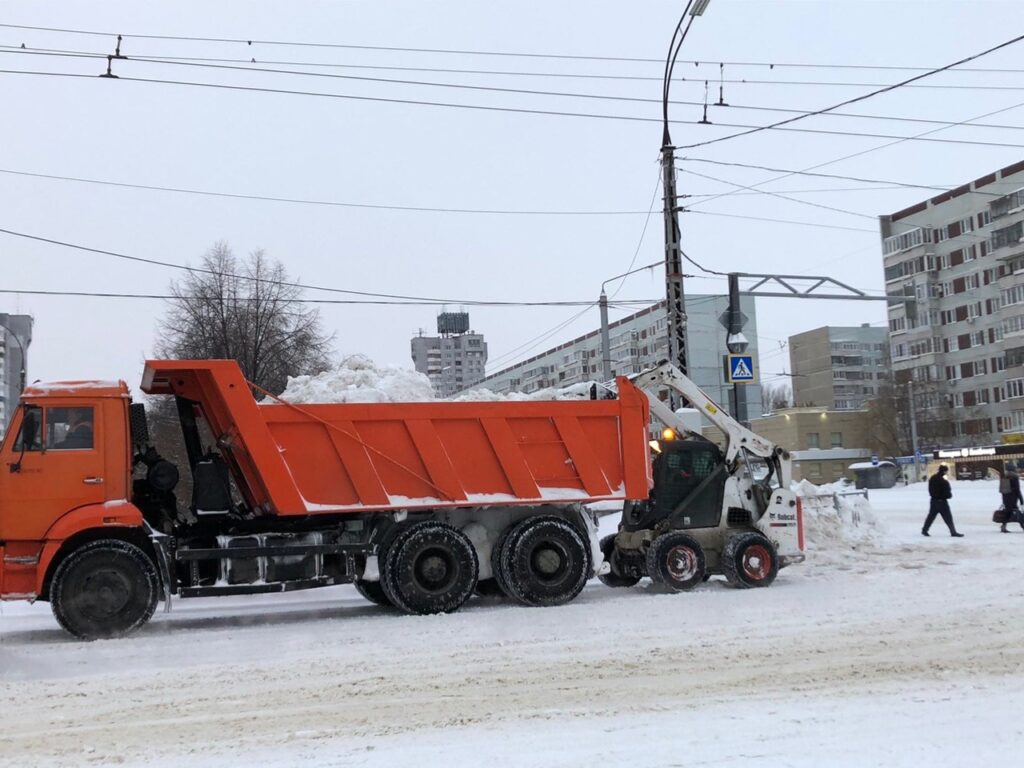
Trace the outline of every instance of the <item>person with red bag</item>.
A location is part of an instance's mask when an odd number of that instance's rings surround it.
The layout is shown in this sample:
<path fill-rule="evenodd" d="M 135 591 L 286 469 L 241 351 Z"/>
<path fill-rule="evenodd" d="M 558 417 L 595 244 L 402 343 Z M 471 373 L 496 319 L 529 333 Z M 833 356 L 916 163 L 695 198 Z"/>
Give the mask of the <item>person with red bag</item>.
<path fill-rule="evenodd" d="M 1024 528 L 1024 519 L 1018 505 L 1024 502 L 1021 492 L 1019 475 L 1012 463 L 1006 463 L 1003 476 L 1000 481 L 1000 491 L 1003 503 L 1003 510 L 1001 532 L 1008 532 L 1007 523 L 1016 521 Z"/>

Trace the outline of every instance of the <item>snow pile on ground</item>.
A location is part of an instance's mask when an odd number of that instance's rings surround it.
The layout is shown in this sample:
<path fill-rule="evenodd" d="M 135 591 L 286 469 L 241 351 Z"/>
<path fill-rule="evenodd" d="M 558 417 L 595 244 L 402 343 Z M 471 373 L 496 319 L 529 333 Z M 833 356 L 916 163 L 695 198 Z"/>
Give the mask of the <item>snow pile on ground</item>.
<path fill-rule="evenodd" d="M 435 398 L 429 379 L 423 374 L 413 370 L 388 366 L 378 366 L 369 358 L 359 353 L 344 358 L 335 369 L 311 376 L 289 377 L 287 387 L 280 397 L 290 403 L 363 403 L 431 401 Z"/>
<path fill-rule="evenodd" d="M 869 498 L 853 488 L 851 484 L 841 481 L 835 483 L 818 486 L 805 480 L 793 484 L 793 490 L 802 500 L 807 547 L 810 552 L 846 552 L 875 548 L 883 542 L 886 532 L 885 526 L 872 509 Z"/>

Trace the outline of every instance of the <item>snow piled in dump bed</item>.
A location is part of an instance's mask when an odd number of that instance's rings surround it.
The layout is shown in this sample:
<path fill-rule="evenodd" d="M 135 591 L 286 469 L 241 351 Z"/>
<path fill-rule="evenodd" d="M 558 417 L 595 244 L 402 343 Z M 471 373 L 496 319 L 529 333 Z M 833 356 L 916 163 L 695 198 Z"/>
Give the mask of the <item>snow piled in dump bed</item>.
<path fill-rule="evenodd" d="M 282 400 L 295 404 L 413 402 L 432 401 L 437 399 L 427 376 L 414 370 L 390 366 L 379 366 L 364 354 L 354 354 L 343 359 L 336 368 L 314 375 L 289 377 L 286 389 L 279 395 Z M 584 382 L 561 388 L 547 388 L 528 394 L 519 393 L 499 394 L 484 388 L 478 388 L 456 395 L 450 400 L 480 402 L 503 401 L 589 399 L 592 382 Z"/>
<path fill-rule="evenodd" d="M 369 358 L 359 353 L 344 358 L 336 368 L 312 376 L 308 375 L 289 377 L 287 387 L 280 397 L 287 402 L 303 404 L 320 403 L 351 403 L 412 402 L 434 400 L 434 395 L 430 382 L 426 375 L 413 370 L 388 366 L 378 366 Z"/>

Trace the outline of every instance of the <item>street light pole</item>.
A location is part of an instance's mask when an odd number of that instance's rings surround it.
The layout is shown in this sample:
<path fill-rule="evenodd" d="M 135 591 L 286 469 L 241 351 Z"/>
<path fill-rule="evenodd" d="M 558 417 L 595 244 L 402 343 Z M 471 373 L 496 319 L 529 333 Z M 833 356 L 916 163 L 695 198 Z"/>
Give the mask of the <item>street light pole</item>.
<path fill-rule="evenodd" d="M 666 59 L 663 81 L 663 136 L 661 152 L 665 241 L 665 262 L 667 313 L 670 358 L 685 375 L 688 369 L 688 343 L 678 213 L 674 151 L 669 128 L 668 111 L 670 88 L 674 65 L 686 36 L 695 17 L 702 15 L 710 0 L 689 0 L 672 37 Z M 682 405 L 674 393 L 670 393 L 672 408 Z M 690 19 L 682 26 L 688 15 Z"/>
<path fill-rule="evenodd" d="M 23 392 L 26 385 L 26 351 L 19 337 L 9 326 L 4 323 L 0 322 L 0 326 L 12 337 L 17 344 L 20 352 L 20 385 L 19 392 Z"/>
<path fill-rule="evenodd" d="M 661 265 L 661 261 L 636 268 L 621 274 L 610 277 L 601 283 L 601 291 L 599 299 L 601 326 L 602 363 L 602 377 L 605 382 L 611 381 L 612 377 L 608 312 L 608 301 L 605 289 L 606 284 L 610 282 L 644 270 L 651 269 Z"/>
<path fill-rule="evenodd" d="M 912 449 L 914 457 L 914 481 L 917 482 L 920 478 L 920 468 L 918 458 L 918 441 L 916 417 L 916 412 L 914 402 L 913 380 L 912 379 L 907 382 L 908 388 L 908 400 L 910 421 Z"/>

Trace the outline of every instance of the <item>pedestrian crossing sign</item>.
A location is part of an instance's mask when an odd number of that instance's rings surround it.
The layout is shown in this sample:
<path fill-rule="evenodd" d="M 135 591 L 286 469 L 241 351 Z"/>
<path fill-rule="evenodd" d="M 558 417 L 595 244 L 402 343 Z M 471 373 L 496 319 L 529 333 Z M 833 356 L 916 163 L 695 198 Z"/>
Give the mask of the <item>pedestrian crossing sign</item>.
<path fill-rule="evenodd" d="M 726 357 L 726 382 L 730 384 L 743 383 L 755 383 L 753 356 L 744 354 L 728 354 Z"/>

